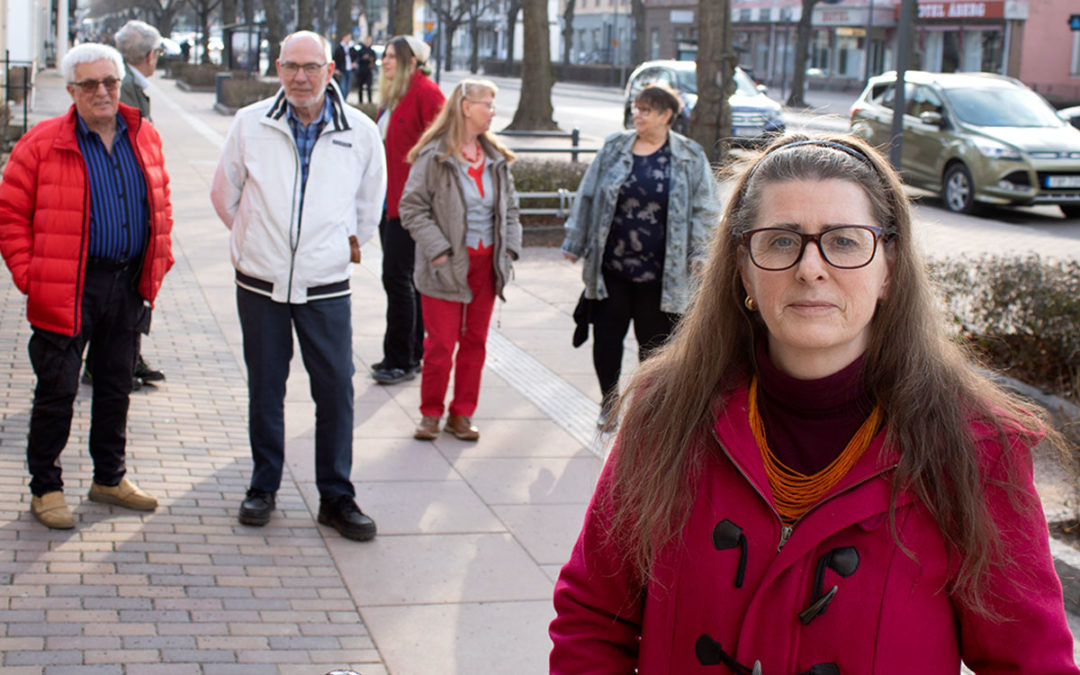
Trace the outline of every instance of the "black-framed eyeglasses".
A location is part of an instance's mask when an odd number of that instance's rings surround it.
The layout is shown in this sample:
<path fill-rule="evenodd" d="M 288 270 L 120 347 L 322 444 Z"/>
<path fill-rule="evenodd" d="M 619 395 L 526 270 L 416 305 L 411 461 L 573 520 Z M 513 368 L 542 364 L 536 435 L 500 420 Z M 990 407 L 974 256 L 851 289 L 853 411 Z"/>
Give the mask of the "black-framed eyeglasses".
<path fill-rule="evenodd" d="M 290 77 L 295 76 L 301 69 L 309 77 L 313 77 L 318 75 L 322 68 L 326 66 L 328 62 L 318 63 L 308 63 L 300 64 L 290 61 L 280 63 L 280 68 L 282 73 Z"/>
<path fill-rule="evenodd" d="M 114 77 L 108 77 L 100 80 L 92 79 L 81 80 L 70 84 L 81 89 L 83 93 L 92 94 L 96 92 L 101 85 L 105 86 L 106 90 L 112 92 L 118 90 L 122 79 Z"/>
<path fill-rule="evenodd" d="M 754 265 L 761 269 L 769 271 L 782 271 L 795 266 L 801 259 L 807 245 L 812 242 L 816 245 L 823 260 L 833 267 L 841 269 L 856 269 L 867 265 L 874 259 L 878 241 L 884 237 L 882 229 L 876 226 L 854 225 L 846 225 L 827 229 L 816 234 L 807 234 L 784 228 L 762 228 L 749 231 L 743 234 L 743 242 Z"/>

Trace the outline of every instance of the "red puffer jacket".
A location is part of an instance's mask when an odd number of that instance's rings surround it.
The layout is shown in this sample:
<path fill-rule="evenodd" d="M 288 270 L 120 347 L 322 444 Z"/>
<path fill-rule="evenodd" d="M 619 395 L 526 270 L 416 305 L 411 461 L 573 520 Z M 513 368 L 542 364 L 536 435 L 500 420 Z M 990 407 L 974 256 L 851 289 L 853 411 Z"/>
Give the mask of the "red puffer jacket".
<path fill-rule="evenodd" d="M 14 147 L 0 183 L 0 250 L 18 289 L 28 296 L 27 316 L 32 326 L 67 335 L 77 335 L 81 326 L 81 303 L 89 233 L 89 190 L 86 167 L 76 139 L 76 115 L 74 105 L 66 114 L 40 122 Z M 137 109 L 119 105 L 128 127 L 129 137 L 145 176 L 151 229 L 138 288 L 140 295 L 152 303 L 173 261 L 170 235 L 172 224 L 169 179 L 165 170 L 160 136 L 150 124 L 142 122 Z"/>
<path fill-rule="evenodd" d="M 387 167 L 387 186 L 386 207 L 388 218 L 399 218 L 399 202 L 409 174 L 410 166 L 406 160 L 406 156 L 441 110 L 445 97 L 437 85 L 418 69 L 413 74 L 407 91 L 392 111 L 384 141 Z"/>

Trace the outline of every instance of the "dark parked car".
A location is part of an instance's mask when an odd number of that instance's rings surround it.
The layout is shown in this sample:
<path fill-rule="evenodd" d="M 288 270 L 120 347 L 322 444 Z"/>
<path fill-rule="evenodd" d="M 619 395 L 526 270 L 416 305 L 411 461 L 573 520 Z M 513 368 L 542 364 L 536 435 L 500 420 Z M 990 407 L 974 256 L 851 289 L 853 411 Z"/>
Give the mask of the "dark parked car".
<path fill-rule="evenodd" d="M 732 112 L 733 140 L 743 143 L 760 143 L 785 132 L 785 126 L 780 105 L 765 94 L 765 87 L 757 84 L 740 68 L 735 69 L 736 92 L 728 99 Z M 696 63 L 691 61 L 659 60 L 644 62 L 632 72 L 627 83 L 624 110 L 624 128 L 631 128 L 633 124 L 631 110 L 633 100 L 646 85 L 656 82 L 665 83 L 679 92 L 684 104 L 683 114 L 672 124 L 675 131 L 686 135 L 689 128 L 690 115 L 697 100 Z"/>
<path fill-rule="evenodd" d="M 1080 218 L 1080 131 L 1064 122 L 1045 100 L 1016 79 L 988 73 L 938 73 L 907 71 L 905 79 L 902 167 L 904 178 L 910 184 L 939 192 L 949 210 L 970 214 L 979 203 L 1014 205 L 1057 204 L 1067 218 Z M 851 132 L 887 150 L 891 133 L 896 76 L 894 71 L 872 78 L 851 109 Z"/>

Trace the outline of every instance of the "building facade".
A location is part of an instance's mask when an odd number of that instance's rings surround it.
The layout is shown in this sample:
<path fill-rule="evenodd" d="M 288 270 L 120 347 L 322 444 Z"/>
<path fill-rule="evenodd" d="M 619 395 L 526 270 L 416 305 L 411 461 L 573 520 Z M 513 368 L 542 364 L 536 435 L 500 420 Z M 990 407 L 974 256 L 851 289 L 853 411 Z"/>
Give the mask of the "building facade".
<path fill-rule="evenodd" d="M 1071 31 L 1070 16 L 1080 13 L 1078 0 L 918 0 L 909 68 L 940 72 L 977 71 L 1003 73 L 1020 79 L 1056 102 L 1080 101 L 1080 28 Z M 812 32 L 807 63 L 810 85 L 844 89 L 860 89 L 868 76 L 895 68 L 896 40 L 901 0 L 842 0 L 834 3 L 819 2 L 813 9 Z M 802 13 L 801 0 L 732 0 L 732 38 L 740 65 L 760 81 L 782 88 L 792 78 L 796 29 Z M 649 58 L 692 58 L 698 0 L 647 0 L 645 19 Z"/>

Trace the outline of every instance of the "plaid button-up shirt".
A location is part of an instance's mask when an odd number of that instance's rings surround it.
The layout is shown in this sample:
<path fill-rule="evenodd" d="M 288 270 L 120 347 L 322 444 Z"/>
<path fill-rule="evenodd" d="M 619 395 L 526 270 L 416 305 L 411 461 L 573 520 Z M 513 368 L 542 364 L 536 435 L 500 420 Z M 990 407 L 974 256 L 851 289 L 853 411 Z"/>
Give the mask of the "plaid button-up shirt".
<path fill-rule="evenodd" d="M 321 114 L 316 120 L 306 125 L 297 117 L 291 103 L 287 108 L 287 117 L 297 148 L 301 164 L 301 185 L 300 208 L 302 209 L 311 156 L 314 145 L 326 124 L 330 121 L 331 105 L 329 98 L 324 95 L 324 102 Z"/>

